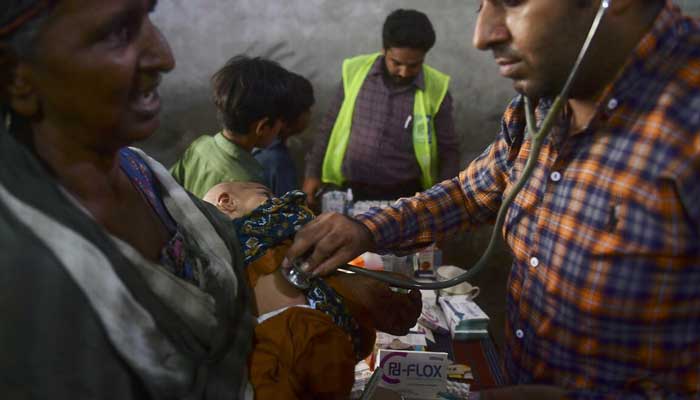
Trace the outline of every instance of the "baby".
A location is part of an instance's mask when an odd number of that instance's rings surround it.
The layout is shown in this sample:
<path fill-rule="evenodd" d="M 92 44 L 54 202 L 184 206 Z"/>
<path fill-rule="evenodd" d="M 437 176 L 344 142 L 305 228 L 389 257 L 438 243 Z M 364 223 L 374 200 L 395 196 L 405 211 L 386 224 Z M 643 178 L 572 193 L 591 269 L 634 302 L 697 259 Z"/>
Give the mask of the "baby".
<path fill-rule="evenodd" d="M 421 312 L 420 292 L 396 293 L 385 284 L 356 274 L 336 273 L 313 281 L 312 287 L 304 292 L 291 285 L 283 276 L 279 267 L 295 232 L 314 217 L 305 205 L 305 193 L 298 191 L 289 193 L 280 198 L 274 198 L 266 187 L 255 183 L 230 182 L 213 186 L 204 198 L 232 218 L 245 254 L 249 282 L 255 293 L 255 310 L 259 323 L 255 330 L 254 347 L 250 360 L 250 378 L 258 399 L 280 399 L 315 398 L 327 399 L 348 398 L 352 387 L 355 363 L 370 354 L 374 346 L 375 329 L 398 335 L 406 334 L 415 323 Z"/>

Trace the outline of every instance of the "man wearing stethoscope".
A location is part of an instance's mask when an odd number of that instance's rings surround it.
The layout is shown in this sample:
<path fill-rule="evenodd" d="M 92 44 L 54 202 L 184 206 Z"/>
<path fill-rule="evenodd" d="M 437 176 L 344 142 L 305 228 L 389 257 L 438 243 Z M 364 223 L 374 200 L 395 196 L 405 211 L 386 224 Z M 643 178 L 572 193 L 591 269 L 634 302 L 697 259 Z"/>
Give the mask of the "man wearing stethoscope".
<path fill-rule="evenodd" d="M 322 215 L 299 233 L 287 256 L 291 261 L 305 254 L 309 272 L 325 273 L 364 251 L 410 251 L 460 231 L 494 222 L 499 207 L 506 202 L 501 233 L 514 257 L 508 285 L 504 365 L 511 387 L 481 393 L 489 399 L 516 398 L 698 398 L 700 390 L 700 144 L 700 23 L 685 16 L 668 0 L 481 0 L 473 44 L 481 50 L 491 50 L 502 75 L 512 80 L 519 95 L 507 106 L 496 140 L 455 178 L 386 209 L 369 211 L 353 220 L 337 214 Z M 511 203 L 504 201 L 523 175 L 529 177 Z"/>

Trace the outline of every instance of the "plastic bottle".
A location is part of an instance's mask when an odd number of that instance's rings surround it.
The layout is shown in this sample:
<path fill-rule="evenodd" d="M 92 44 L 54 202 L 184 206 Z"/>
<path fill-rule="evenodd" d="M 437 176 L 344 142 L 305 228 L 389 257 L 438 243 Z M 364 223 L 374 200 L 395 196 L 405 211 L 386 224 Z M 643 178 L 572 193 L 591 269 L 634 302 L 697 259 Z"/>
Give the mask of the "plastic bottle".
<path fill-rule="evenodd" d="M 383 262 L 381 256 L 378 254 L 370 252 L 366 252 L 362 255 L 364 262 L 365 268 L 373 270 L 383 270 L 384 268 Z"/>
<path fill-rule="evenodd" d="M 345 207 L 344 214 L 349 216 L 353 216 L 354 206 L 352 189 L 348 188 L 346 193 L 345 200 Z"/>

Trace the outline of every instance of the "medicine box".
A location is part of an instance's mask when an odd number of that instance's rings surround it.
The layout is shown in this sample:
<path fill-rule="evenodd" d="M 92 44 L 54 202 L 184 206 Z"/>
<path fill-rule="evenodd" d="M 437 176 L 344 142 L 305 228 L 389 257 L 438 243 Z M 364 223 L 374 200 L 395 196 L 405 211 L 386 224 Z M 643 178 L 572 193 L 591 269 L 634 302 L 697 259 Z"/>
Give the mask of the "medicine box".
<path fill-rule="evenodd" d="M 451 363 L 446 352 L 403 351 L 379 349 L 376 358 L 376 365 L 382 367 L 383 371 L 379 386 L 395 391 L 407 398 L 434 398 L 440 392 L 445 391 L 447 376 L 447 366 Z"/>
<path fill-rule="evenodd" d="M 438 300 L 440 306 L 446 317 L 453 339 L 461 340 L 474 339 L 488 336 L 488 329 L 489 318 L 485 312 L 467 295 L 457 295 L 455 296 L 441 296 Z"/>

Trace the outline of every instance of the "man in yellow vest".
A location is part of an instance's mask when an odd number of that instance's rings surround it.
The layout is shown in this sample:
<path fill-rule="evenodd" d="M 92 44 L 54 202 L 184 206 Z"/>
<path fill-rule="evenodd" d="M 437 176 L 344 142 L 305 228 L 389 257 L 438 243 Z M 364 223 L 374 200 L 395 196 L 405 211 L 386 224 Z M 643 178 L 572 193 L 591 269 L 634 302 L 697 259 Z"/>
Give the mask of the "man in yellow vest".
<path fill-rule="evenodd" d="M 317 201 L 314 196 L 322 185 L 353 189 L 354 200 L 390 200 L 411 195 L 430 187 L 437 181 L 453 177 L 459 170 L 458 142 L 455 135 L 452 114 L 452 99 L 448 91 L 449 77 L 424 63 L 425 56 L 435 43 L 435 32 L 427 16 L 419 11 L 398 9 L 389 15 L 383 25 L 383 50 L 379 53 L 362 55 L 344 60 L 342 70 L 342 84 L 320 128 L 320 132 L 307 159 L 306 176 L 303 189 L 312 205 Z"/>

